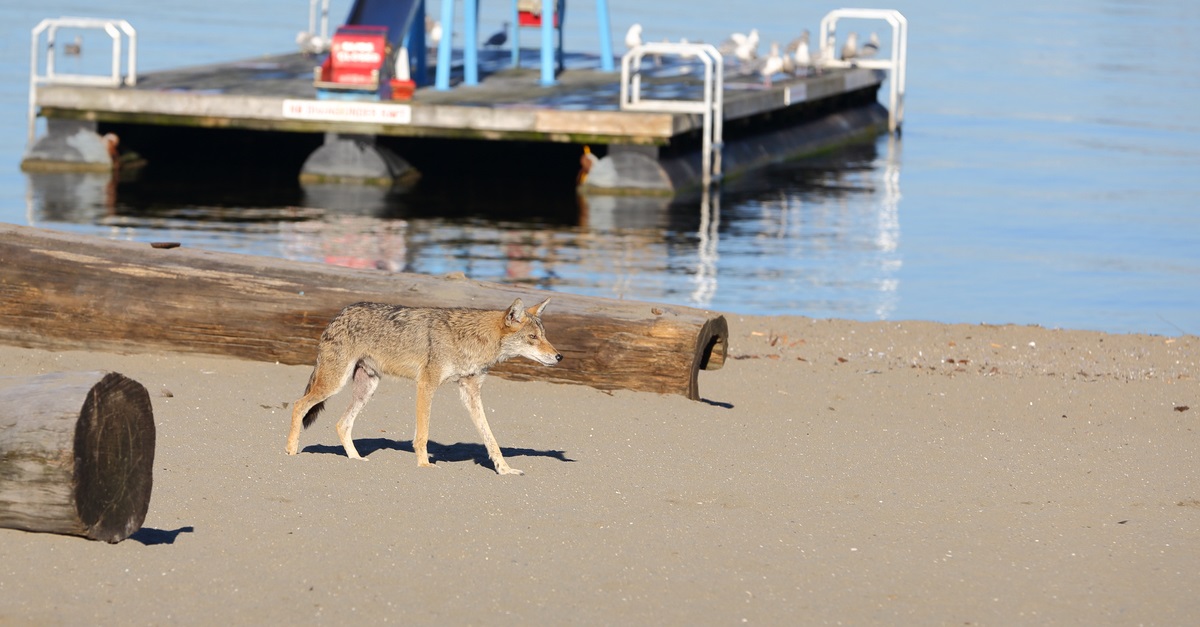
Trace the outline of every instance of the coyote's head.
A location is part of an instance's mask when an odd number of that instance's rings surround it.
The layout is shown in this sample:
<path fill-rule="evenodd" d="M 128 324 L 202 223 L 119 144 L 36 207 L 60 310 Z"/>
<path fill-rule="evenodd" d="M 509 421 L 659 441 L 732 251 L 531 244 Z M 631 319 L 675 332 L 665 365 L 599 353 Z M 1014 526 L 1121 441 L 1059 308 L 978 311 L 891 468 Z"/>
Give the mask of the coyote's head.
<path fill-rule="evenodd" d="M 537 306 L 524 309 L 521 299 L 517 298 L 505 313 L 504 322 L 507 333 L 502 341 L 504 357 L 522 356 L 546 365 L 553 365 L 562 360 L 562 356 L 547 339 L 541 319 L 542 312 L 549 302 L 549 297 Z"/>

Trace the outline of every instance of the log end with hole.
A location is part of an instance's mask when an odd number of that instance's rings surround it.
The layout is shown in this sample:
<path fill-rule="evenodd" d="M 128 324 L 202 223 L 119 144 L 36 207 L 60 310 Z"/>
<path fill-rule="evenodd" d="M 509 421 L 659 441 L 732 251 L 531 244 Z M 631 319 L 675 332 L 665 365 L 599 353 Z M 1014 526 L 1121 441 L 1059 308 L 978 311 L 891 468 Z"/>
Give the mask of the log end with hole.
<path fill-rule="evenodd" d="M 75 535 L 113 543 L 126 539 L 143 525 L 149 506 L 155 445 L 155 427 L 149 394 L 141 384 L 118 373 L 70 372 L 27 377 L 7 377 L 0 381 L 0 527 Z"/>

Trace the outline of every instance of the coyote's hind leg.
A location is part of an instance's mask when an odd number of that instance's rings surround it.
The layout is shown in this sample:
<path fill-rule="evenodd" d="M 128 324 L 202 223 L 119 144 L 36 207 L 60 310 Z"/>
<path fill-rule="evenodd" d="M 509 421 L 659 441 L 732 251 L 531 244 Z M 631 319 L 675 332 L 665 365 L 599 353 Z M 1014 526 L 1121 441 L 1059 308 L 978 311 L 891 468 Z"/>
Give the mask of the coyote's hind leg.
<path fill-rule="evenodd" d="M 353 376 L 354 385 L 352 402 L 338 422 L 336 428 L 338 435 L 347 455 L 351 459 L 365 459 L 360 456 L 354 445 L 352 438 L 352 431 L 355 418 L 372 396 L 378 385 L 380 377 L 376 371 L 361 360 L 356 364 Z"/>
<path fill-rule="evenodd" d="M 286 451 L 289 455 L 296 455 L 298 451 L 299 437 L 301 430 L 309 427 L 323 410 L 325 401 L 343 388 L 350 373 L 349 364 L 338 364 L 336 359 L 319 357 L 306 387 L 304 395 L 293 404 L 292 420 L 287 440 Z"/>

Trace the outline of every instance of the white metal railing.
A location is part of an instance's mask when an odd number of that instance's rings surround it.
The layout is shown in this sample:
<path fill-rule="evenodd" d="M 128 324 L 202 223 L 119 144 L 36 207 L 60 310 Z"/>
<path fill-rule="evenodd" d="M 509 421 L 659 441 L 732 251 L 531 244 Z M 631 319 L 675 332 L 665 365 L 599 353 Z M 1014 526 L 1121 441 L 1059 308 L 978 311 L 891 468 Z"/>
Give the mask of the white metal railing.
<path fill-rule="evenodd" d="M 32 30 L 28 123 L 29 127 L 29 144 L 33 145 L 36 119 L 36 87 L 41 84 L 64 84 L 118 87 L 123 84 L 130 86 L 136 85 L 136 31 L 126 20 L 75 17 L 45 18 Z M 90 30 L 100 30 L 108 34 L 112 42 L 111 59 L 111 75 L 61 73 L 56 72 L 56 38 L 58 30 L 63 28 Z M 122 77 L 120 69 L 124 48 L 123 44 L 124 38 L 128 38 L 126 74 Z M 41 45 L 42 33 L 46 33 L 46 43 Z M 44 52 L 44 62 L 39 52 Z"/>
<path fill-rule="evenodd" d="M 723 59 L 721 53 L 711 44 L 651 42 L 635 46 L 622 57 L 620 92 L 620 109 L 625 110 L 690 113 L 697 113 L 703 115 L 702 164 L 702 182 L 706 188 L 721 178 L 721 152 L 723 145 Z M 647 55 L 675 56 L 685 59 L 698 59 L 704 66 L 704 79 L 703 96 L 701 100 L 681 100 L 650 98 L 644 96 L 641 89 L 641 67 L 643 58 Z"/>
<path fill-rule="evenodd" d="M 330 0 L 310 0 L 309 5 L 309 25 L 307 34 L 320 37 L 321 41 L 327 44 L 329 41 L 329 10 Z"/>
<path fill-rule="evenodd" d="M 314 38 L 319 42 L 319 46 L 313 48 L 317 52 L 324 52 L 329 49 L 329 0 L 308 0 L 308 30 L 301 32 L 300 36 Z"/>
<path fill-rule="evenodd" d="M 889 115 L 889 129 L 893 134 L 899 132 L 903 118 L 903 101 L 905 92 L 907 40 L 907 20 L 898 10 L 882 9 L 862 9 L 844 8 L 831 11 L 822 19 L 818 44 L 821 51 L 820 64 L 824 67 L 854 67 L 889 70 L 890 74 Z M 874 19 L 887 21 L 892 26 L 891 51 L 891 58 L 865 58 L 846 61 L 834 58 L 832 53 L 836 36 L 836 25 L 838 20 L 843 18 L 856 19 Z"/>

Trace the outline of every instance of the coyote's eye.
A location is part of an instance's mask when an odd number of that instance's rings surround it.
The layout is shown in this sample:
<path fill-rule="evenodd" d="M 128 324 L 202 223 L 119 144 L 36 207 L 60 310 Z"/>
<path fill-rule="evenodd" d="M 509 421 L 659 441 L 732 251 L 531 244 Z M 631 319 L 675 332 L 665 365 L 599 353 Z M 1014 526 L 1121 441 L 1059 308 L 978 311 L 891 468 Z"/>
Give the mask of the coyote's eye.
<path fill-rule="evenodd" d="M 530 334 L 529 337 L 530 340 L 537 340 L 537 334 Z"/>

